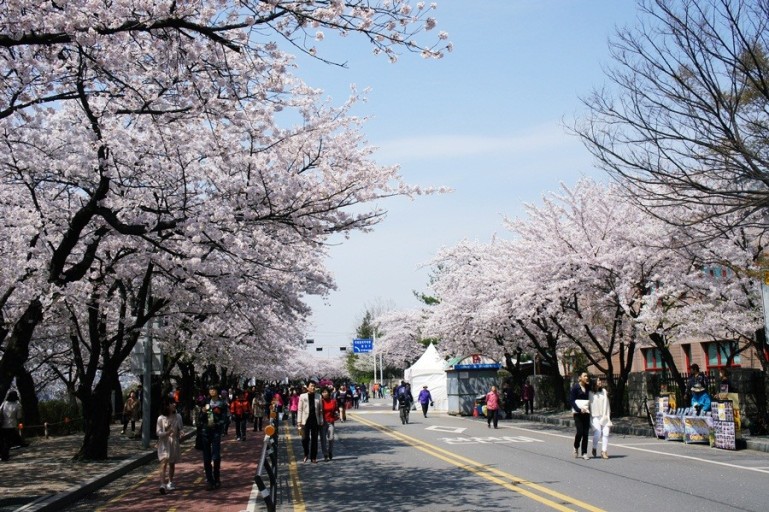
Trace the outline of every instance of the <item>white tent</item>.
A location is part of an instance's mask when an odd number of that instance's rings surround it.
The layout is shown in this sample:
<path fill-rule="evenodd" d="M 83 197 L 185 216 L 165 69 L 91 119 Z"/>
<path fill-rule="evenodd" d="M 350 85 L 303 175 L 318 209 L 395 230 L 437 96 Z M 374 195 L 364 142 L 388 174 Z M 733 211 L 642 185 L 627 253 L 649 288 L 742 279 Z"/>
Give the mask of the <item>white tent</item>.
<path fill-rule="evenodd" d="M 404 371 L 404 380 L 410 383 L 413 396 L 416 400 L 420 391 L 427 385 L 433 399 L 435 411 L 447 411 L 448 409 L 446 363 L 433 344 L 431 343 L 420 358 L 410 367 Z"/>

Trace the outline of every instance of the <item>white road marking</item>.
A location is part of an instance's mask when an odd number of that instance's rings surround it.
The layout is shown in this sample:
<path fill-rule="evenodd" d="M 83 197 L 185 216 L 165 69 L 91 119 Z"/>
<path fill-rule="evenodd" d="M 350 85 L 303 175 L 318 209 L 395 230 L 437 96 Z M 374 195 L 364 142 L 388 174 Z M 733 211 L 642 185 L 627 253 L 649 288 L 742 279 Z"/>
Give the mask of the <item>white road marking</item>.
<path fill-rule="evenodd" d="M 435 426 L 431 426 L 426 428 L 425 430 L 436 431 L 441 432 L 461 434 L 467 429 L 462 427 L 439 426 Z"/>
<path fill-rule="evenodd" d="M 612 443 L 611 447 L 621 448 L 676 458 L 696 461 L 726 467 L 762 473 L 769 474 L 769 469 L 761 467 L 753 467 L 718 461 L 689 455 L 677 454 L 638 447 L 638 443 L 620 444 L 622 443 Z M 535 434 L 544 435 L 566 439 L 573 439 L 573 435 L 567 435 L 515 426 L 501 425 L 501 428 L 515 429 L 533 433 Z M 467 421 L 474 421 L 468 418 L 461 418 Z"/>

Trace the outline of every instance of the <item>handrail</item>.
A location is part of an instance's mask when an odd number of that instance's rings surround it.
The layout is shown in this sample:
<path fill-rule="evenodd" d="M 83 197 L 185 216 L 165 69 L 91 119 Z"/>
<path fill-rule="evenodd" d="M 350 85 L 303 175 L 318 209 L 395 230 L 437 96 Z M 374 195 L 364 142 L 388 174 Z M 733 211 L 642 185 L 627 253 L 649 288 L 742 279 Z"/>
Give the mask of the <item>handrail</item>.
<path fill-rule="evenodd" d="M 265 436 L 259 461 L 254 480 L 267 507 L 268 512 L 275 512 L 277 499 L 278 487 L 278 424 L 275 412 L 271 412 L 270 422 L 265 428 Z M 269 486 L 265 482 L 261 475 L 266 472 L 267 473 Z"/>

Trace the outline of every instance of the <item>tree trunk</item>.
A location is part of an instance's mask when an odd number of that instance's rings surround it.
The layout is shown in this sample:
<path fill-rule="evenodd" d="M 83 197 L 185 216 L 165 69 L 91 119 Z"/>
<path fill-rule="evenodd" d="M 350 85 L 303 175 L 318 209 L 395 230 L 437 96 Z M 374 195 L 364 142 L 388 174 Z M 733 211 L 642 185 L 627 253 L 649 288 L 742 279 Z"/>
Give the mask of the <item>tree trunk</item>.
<path fill-rule="evenodd" d="M 570 405 L 568 403 L 568 395 L 565 388 L 565 379 L 556 366 L 546 365 L 542 365 L 542 375 L 545 375 L 553 379 L 554 390 L 555 394 L 556 403 L 562 403 L 566 409 L 570 409 Z"/>
<path fill-rule="evenodd" d="M 106 460 L 108 456 L 108 444 L 112 414 L 111 405 L 111 388 L 104 379 L 101 379 L 92 392 L 89 392 L 82 387 L 78 394 L 82 405 L 83 415 L 84 438 L 80 449 L 74 457 L 78 460 Z"/>
<path fill-rule="evenodd" d="M 15 377 L 24 372 L 24 366 L 29 356 L 29 344 L 35 328 L 43 318 L 43 309 L 42 304 L 39 300 L 35 299 L 28 304 L 26 309 L 19 319 L 14 325 L 6 343 L 0 363 L 0 399 L 4 399 Z"/>
<path fill-rule="evenodd" d="M 39 404 L 35 390 L 34 381 L 31 374 L 22 367 L 22 371 L 17 375 L 16 382 L 19 393 L 21 403 L 23 407 L 23 412 L 25 429 L 32 427 L 42 427 L 31 432 L 26 431 L 26 435 L 43 434 L 43 432 L 39 410 Z"/>
<path fill-rule="evenodd" d="M 191 412 L 193 409 L 195 404 L 194 402 L 197 394 L 195 387 L 195 371 L 193 363 L 185 363 L 178 360 L 177 365 L 180 370 L 181 376 L 180 389 L 182 405 L 183 405 L 182 412 L 183 417 L 186 424 L 191 424 Z"/>
<path fill-rule="evenodd" d="M 123 406 L 124 408 L 123 390 L 120 382 L 119 375 L 115 374 L 110 380 L 110 395 L 114 394 L 114 406 L 112 418 L 113 423 L 117 418 L 119 422 L 119 420 L 122 416 Z"/>
<path fill-rule="evenodd" d="M 625 416 L 625 396 L 626 380 L 621 378 L 617 382 L 613 382 L 613 379 L 608 378 L 610 401 L 612 416 L 617 417 Z"/>

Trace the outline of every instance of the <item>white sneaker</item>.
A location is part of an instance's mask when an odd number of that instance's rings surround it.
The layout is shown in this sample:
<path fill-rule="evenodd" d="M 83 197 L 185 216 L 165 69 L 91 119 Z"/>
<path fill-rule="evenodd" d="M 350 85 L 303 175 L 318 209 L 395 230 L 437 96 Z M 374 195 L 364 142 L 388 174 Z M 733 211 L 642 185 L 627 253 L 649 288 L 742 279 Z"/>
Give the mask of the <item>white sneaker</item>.
<path fill-rule="evenodd" d="M 169 490 L 175 490 L 176 488 L 176 487 L 173 482 L 169 482 L 166 486 L 166 489 Z"/>

